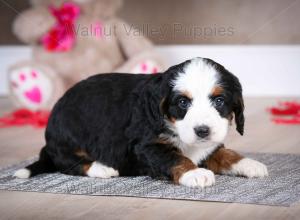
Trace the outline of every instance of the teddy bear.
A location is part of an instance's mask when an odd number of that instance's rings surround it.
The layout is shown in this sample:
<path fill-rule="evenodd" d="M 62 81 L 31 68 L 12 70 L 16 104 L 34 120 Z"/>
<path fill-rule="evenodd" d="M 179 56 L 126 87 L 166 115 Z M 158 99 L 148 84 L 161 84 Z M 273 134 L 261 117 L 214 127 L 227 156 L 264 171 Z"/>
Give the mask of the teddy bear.
<path fill-rule="evenodd" d="M 51 109 L 56 101 L 66 90 L 77 82 L 95 74 L 116 72 L 137 73 L 147 73 L 154 74 L 165 69 L 164 61 L 154 49 L 153 44 L 139 31 L 115 15 L 122 4 L 122 0 L 30 0 L 32 7 L 19 14 L 13 23 L 13 32 L 21 41 L 32 46 L 32 60 L 21 61 L 11 66 L 8 73 L 10 96 L 18 107 L 23 107 L 33 110 Z"/>

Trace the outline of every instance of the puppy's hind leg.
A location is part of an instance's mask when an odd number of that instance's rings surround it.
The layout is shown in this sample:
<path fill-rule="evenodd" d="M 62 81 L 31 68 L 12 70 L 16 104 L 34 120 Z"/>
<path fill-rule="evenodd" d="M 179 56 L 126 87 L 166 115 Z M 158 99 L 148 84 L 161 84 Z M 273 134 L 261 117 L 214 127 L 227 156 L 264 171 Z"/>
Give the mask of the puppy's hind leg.
<path fill-rule="evenodd" d="M 76 151 L 75 152 L 72 156 L 69 155 L 66 159 L 61 162 L 60 167 L 61 172 L 64 173 L 72 175 L 79 175 L 92 177 L 103 178 L 108 178 L 116 176 L 120 176 L 119 175 L 118 171 L 111 167 L 109 167 L 99 162 L 94 160 L 89 156 L 87 152 L 81 149 Z"/>
<path fill-rule="evenodd" d="M 89 165 L 85 165 L 85 174 L 90 177 L 107 178 L 109 178 L 119 176 L 119 172 L 113 168 L 111 167 L 109 167 L 99 162 L 95 161 Z"/>

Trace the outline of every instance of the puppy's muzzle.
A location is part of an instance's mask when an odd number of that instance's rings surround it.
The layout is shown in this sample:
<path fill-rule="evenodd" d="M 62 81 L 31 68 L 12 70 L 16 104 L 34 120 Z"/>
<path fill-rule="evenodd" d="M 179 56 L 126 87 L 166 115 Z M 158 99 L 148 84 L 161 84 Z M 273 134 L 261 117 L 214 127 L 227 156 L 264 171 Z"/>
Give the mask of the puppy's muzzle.
<path fill-rule="evenodd" d="M 210 132 L 210 131 L 209 127 L 205 125 L 200 125 L 202 126 L 198 126 L 194 128 L 194 130 L 197 136 L 201 138 L 205 138 L 209 136 Z"/>

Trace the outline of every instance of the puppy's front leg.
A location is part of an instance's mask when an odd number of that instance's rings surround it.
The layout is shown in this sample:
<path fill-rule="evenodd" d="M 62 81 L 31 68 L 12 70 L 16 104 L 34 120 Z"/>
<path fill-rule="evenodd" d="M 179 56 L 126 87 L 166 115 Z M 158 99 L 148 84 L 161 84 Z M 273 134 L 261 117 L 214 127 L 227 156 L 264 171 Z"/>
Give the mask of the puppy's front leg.
<path fill-rule="evenodd" d="M 162 143 L 156 143 L 151 145 L 143 146 L 136 150 L 137 155 L 139 160 L 144 163 L 148 167 L 149 173 L 153 176 L 157 177 L 164 176 L 170 179 L 175 183 L 191 187 L 202 187 L 209 186 L 215 183 L 215 178 L 213 173 L 209 170 L 203 168 L 199 168 L 189 159 L 182 154 L 179 149 L 175 147 L 170 144 Z"/>
<path fill-rule="evenodd" d="M 226 148 L 222 146 L 213 153 L 204 163 L 204 165 L 215 173 L 222 174 L 237 175 L 244 176 L 249 178 L 256 177 L 263 177 L 268 175 L 267 167 L 263 164 L 255 160 L 249 158 L 245 158 L 234 151 Z"/>

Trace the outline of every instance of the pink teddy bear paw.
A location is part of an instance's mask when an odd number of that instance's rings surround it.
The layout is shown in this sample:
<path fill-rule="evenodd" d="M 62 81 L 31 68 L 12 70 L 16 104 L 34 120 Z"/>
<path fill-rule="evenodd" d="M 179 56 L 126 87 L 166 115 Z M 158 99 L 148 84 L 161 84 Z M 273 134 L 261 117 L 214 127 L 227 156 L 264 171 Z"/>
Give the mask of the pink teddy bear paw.
<path fill-rule="evenodd" d="M 50 96 L 52 91 L 52 86 L 49 78 L 45 76 L 42 72 L 32 69 L 28 67 L 23 67 L 18 69 L 13 70 L 10 76 L 10 83 L 12 95 L 14 96 L 21 105 L 32 110 L 36 110 L 41 108 L 46 103 Z"/>
<path fill-rule="evenodd" d="M 146 61 L 140 63 L 133 68 L 131 72 L 134 73 L 152 74 L 153 74 L 157 73 L 159 68 L 158 67 L 156 63 L 154 61 L 150 60 L 146 60 Z"/>

